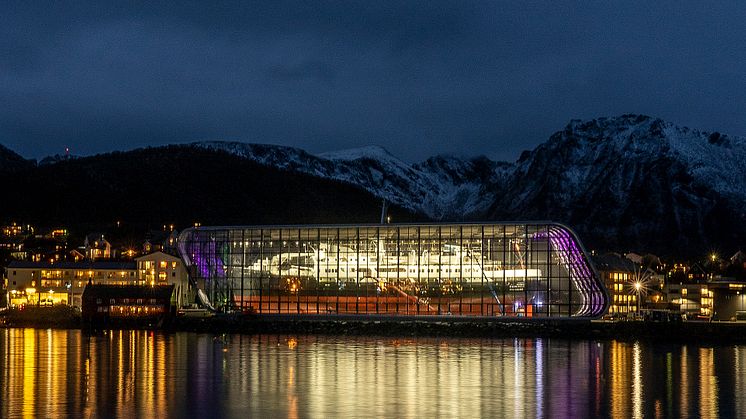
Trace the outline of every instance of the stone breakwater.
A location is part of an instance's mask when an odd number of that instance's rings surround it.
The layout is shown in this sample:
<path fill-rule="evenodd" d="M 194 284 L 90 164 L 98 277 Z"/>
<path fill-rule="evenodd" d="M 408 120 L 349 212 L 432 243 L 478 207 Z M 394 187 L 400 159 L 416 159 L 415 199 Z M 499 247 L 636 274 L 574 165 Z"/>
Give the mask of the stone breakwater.
<path fill-rule="evenodd" d="M 559 320 L 542 320 L 448 317 L 332 316 L 263 315 L 259 316 L 234 316 L 226 315 L 201 319 L 185 318 L 175 319 L 167 326 L 167 330 L 207 333 L 290 334 L 364 335 L 375 336 L 463 337 L 468 338 L 544 337 L 576 339 L 621 340 L 646 340 L 675 342 L 746 343 L 746 323 L 716 322 L 712 323 L 698 322 L 682 322 L 674 323 L 631 321 L 627 322 L 611 322 L 569 319 Z"/>
<path fill-rule="evenodd" d="M 37 328 L 72 329 L 81 327 L 81 317 L 79 309 L 64 305 L 57 305 L 49 307 L 28 307 L 21 309 L 12 309 L 4 311 L 0 315 L 0 327 Z"/>
<path fill-rule="evenodd" d="M 201 318 L 185 317 L 173 317 L 158 325 L 107 324 L 103 328 L 82 323 L 79 310 L 64 306 L 50 308 L 27 308 L 23 310 L 10 310 L 0 314 L 0 327 L 59 328 L 63 329 L 158 328 L 166 332 L 227 333 L 256 334 L 299 334 L 424 337 L 504 338 L 514 337 L 525 338 L 547 337 L 554 338 L 608 340 L 647 340 L 651 341 L 713 344 L 722 343 L 746 343 L 746 322 L 653 322 L 631 321 L 612 322 L 571 319 L 555 319 L 549 320 L 483 317 L 407 316 L 303 315 L 237 315 L 227 314 Z"/>

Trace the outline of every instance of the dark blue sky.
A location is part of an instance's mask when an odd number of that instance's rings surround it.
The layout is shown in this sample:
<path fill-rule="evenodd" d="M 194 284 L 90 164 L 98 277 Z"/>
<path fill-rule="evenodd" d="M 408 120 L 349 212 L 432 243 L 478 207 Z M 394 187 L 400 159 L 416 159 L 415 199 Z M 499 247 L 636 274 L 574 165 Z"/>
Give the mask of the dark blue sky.
<path fill-rule="evenodd" d="M 681 125 L 745 136 L 746 130 L 746 2 L 617 1 L 613 2 L 369 1 L 298 2 L 274 0 L 265 2 L 194 2 L 178 8 L 144 2 L 102 6 L 100 2 L 82 3 L 4 2 L 0 16 L 0 142 L 28 158 L 63 152 L 65 145 L 79 155 L 151 145 L 218 139 L 290 145 L 319 152 L 378 143 L 406 161 L 418 161 L 434 154 L 482 155 L 513 161 L 522 150 L 533 148 L 572 119 L 643 112 Z"/>

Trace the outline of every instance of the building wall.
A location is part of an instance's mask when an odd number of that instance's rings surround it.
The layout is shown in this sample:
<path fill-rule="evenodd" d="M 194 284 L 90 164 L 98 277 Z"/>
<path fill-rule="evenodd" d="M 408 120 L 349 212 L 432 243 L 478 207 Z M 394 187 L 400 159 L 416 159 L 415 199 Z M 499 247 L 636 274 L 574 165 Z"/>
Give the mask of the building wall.
<path fill-rule="evenodd" d="M 633 287 L 632 281 L 633 273 L 624 271 L 600 271 L 605 280 L 607 290 L 609 294 L 610 302 L 608 313 L 617 314 L 633 313 L 638 311 L 638 296 Z"/>
<path fill-rule="evenodd" d="M 148 285 L 175 285 L 176 307 L 181 307 L 189 304 L 193 301 L 189 284 L 187 271 L 182 260 L 180 258 L 161 252 L 156 252 L 136 258 L 137 266 L 137 273 L 139 280 Z"/>
<path fill-rule="evenodd" d="M 696 315 L 711 316 L 713 313 L 714 297 L 713 290 L 710 289 L 707 284 L 686 284 L 682 283 L 678 284 L 667 284 L 665 288 L 666 294 L 669 302 L 680 305 L 681 312 L 691 315 Z"/>
<path fill-rule="evenodd" d="M 32 304 L 68 304 L 80 307 L 80 299 L 83 291 L 89 280 L 93 283 L 115 285 L 131 285 L 144 284 L 138 280 L 135 269 L 107 269 L 83 267 L 77 268 L 58 268 L 43 265 L 38 267 L 7 267 L 6 272 L 11 305 Z"/>

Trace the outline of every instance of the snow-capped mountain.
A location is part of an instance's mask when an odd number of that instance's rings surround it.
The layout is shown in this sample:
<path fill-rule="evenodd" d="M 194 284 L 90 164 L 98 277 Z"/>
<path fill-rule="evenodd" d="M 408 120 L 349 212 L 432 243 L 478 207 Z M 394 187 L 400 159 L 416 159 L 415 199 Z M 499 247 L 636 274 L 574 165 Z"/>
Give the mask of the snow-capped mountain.
<path fill-rule="evenodd" d="M 523 219 L 546 218 L 562 221 L 574 226 L 590 241 L 603 247 L 621 249 L 637 246 L 659 249 L 705 248 L 713 246 L 744 242 L 746 191 L 746 139 L 684 128 L 657 119 L 639 115 L 624 115 L 616 118 L 601 118 L 587 122 L 573 121 L 533 151 L 523 155 L 501 193 L 506 199 L 496 201 L 488 214 L 489 218 L 519 217 Z"/>
<path fill-rule="evenodd" d="M 300 149 L 281 146 L 214 141 L 193 143 L 194 147 L 223 151 L 266 165 L 286 170 L 300 172 L 356 185 L 383 199 L 407 209 L 422 213 L 434 219 L 478 217 L 486 211 L 495 199 L 495 185 L 501 182 L 512 171 L 512 164 L 494 162 L 484 157 L 469 159 L 460 159 L 449 157 L 433 157 L 422 163 L 410 165 L 397 158 L 381 147 L 373 146 L 313 155 Z"/>
<path fill-rule="evenodd" d="M 633 250 L 685 255 L 720 249 L 727 251 L 746 244 L 746 139 L 680 127 L 639 114 L 585 121 L 573 121 L 532 151 L 526 151 L 516 163 L 495 162 L 485 157 L 467 158 L 437 156 L 415 164 L 405 163 L 380 147 L 368 147 L 314 155 L 298 148 L 233 142 L 203 142 L 82 158 L 68 162 L 71 170 L 96 162 L 96 177 L 114 186 L 121 176 L 111 180 L 103 168 L 113 166 L 130 155 L 144 154 L 160 160 L 169 155 L 171 168 L 183 167 L 182 161 L 199 157 L 228 164 L 236 160 L 250 165 L 233 165 L 233 176 L 244 176 L 244 185 L 253 191 L 244 198 L 250 202 L 271 188 L 308 185 L 311 179 L 319 180 L 307 200 L 313 199 L 319 220 L 332 223 L 336 220 L 325 207 L 337 199 L 358 211 L 358 203 L 366 202 L 366 210 L 379 199 L 434 220 L 551 220 L 565 223 L 576 229 L 588 246 L 601 250 Z M 30 163 L 6 149 L 0 147 L 0 164 L 4 155 L 11 166 Z M 37 176 L 59 177 L 55 163 L 61 159 L 50 159 Z M 213 185 L 222 174 L 218 172 L 200 174 L 206 185 Z M 238 215 L 245 213 L 244 200 L 227 200 Z M 271 199 L 262 203 L 262 211 L 272 212 L 278 204 Z M 205 194 L 205 190 L 191 184 L 185 196 Z M 256 177 L 256 163 L 267 168 L 261 181 Z M 26 181 L 26 177 L 10 180 L 10 184 Z M 49 181 L 39 178 L 40 185 L 49 185 Z M 178 179 L 193 174 L 179 172 Z"/>
<path fill-rule="evenodd" d="M 574 227 L 595 247 L 620 249 L 645 247 L 651 250 L 698 248 L 743 242 L 746 229 L 746 139 L 684 128 L 642 114 L 585 121 L 574 120 L 533 151 L 525 152 L 515 164 L 493 161 L 485 157 L 467 159 L 440 156 L 412 165 L 402 162 L 381 147 L 368 147 L 314 155 L 295 148 L 223 142 L 193 143 L 197 147 L 222 150 L 270 166 L 350 183 L 402 207 L 424 214 L 436 220 L 491 219 L 498 220 L 549 219 L 564 222 Z"/>

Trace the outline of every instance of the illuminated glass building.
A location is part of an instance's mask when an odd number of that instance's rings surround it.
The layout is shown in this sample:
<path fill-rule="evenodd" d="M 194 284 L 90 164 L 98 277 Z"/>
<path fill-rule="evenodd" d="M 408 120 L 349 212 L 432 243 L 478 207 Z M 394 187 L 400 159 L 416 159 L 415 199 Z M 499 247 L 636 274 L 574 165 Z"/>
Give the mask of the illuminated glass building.
<path fill-rule="evenodd" d="M 521 316 L 526 317 L 599 317 L 608 307 L 608 296 L 575 234 L 565 226 L 553 223 L 510 223 L 488 224 L 461 223 L 457 224 L 415 224 L 287 226 L 199 227 L 183 231 L 179 240 L 179 250 L 189 270 L 192 283 L 199 289 L 199 298 L 209 307 L 265 313 L 435 315 Z"/>

